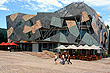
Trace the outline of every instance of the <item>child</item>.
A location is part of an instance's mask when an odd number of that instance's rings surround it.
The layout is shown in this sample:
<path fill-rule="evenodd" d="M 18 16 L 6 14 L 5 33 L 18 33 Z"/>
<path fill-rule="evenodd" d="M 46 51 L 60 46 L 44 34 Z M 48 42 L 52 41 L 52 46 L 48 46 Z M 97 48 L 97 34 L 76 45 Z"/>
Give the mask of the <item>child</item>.
<path fill-rule="evenodd" d="M 57 64 L 57 56 L 55 52 L 55 64 Z"/>

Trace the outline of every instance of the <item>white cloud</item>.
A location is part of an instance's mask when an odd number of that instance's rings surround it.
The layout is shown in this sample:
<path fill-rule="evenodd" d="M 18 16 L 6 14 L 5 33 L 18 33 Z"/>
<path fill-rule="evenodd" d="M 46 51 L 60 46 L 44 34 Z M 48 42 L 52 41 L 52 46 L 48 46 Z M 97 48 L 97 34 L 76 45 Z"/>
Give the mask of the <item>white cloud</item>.
<path fill-rule="evenodd" d="M 74 2 L 83 2 L 83 1 L 88 4 L 90 5 L 99 6 L 110 5 L 110 0 L 57 0 L 60 1 L 64 4 L 66 4 L 66 5 L 71 3 Z"/>
<path fill-rule="evenodd" d="M 48 4 L 51 5 L 59 7 L 63 7 L 61 6 L 63 5 L 56 0 L 37 0 L 37 2 L 42 3 L 48 5 Z"/>
<path fill-rule="evenodd" d="M 110 20 L 109 18 L 106 22 L 105 20 L 105 25 L 107 26 L 108 24 L 110 28 Z"/>
<path fill-rule="evenodd" d="M 28 3 L 32 0 L 17 0 L 23 2 L 28 2 Z"/>
<path fill-rule="evenodd" d="M 29 3 L 28 7 L 29 6 L 28 8 L 29 10 L 38 10 L 38 6 L 35 4 L 34 3 Z M 30 5 L 30 6 L 29 5 Z"/>
<path fill-rule="evenodd" d="M 0 5 L 4 4 L 5 2 L 8 3 L 8 1 L 11 1 L 9 0 L 0 0 Z"/>
<path fill-rule="evenodd" d="M 29 7 L 29 5 L 24 5 L 27 7 Z"/>
<path fill-rule="evenodd" d="M 4 10 L 8 11 L 10 10 L 4 7 L 0 7 L 0 10 Z"/>
<path fill-rule="evenodd" d="M 99 13 L 98 11 L 97 14 L 101 15 L 100 11 Z"/>
<path fill-rule="evenodd" d="M 57 0 L 59 1 L 63 2 L 62 3 L 67 5 L 68 4 L 72 3 L 73 1 L 73 0 Z M 79 1 L 78 0 L 74 0 L 74 1 L 75 2 Z"/>
<path fill-rule="evenodd" d="M 85 2 L 91 4 L 95 6 L 100 6 L 109 5 L 110 4 L 110 0 L 85 0 Z"/>

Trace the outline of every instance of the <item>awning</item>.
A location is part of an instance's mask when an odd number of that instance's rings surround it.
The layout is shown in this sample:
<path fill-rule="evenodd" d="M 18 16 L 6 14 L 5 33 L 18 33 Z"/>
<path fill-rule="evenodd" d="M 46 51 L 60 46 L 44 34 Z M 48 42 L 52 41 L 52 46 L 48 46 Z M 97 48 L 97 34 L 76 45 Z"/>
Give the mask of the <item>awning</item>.
<path fill-rule="evenodd" d="M 15 46 L 17 46 L 17 43 L 16 45 L 13 41 L 11 44 L 10 42 L 10 45 Z"/>
<path fill-rule="evenodd" d="M 7 42 L 6 44 L 5 42 L 5 46 L 9 46 L 11 44 Z"/>
<path fill-rule="evenodd" d="M 77 49 L 83 49 L 84 46 L 80 45 Z"/>
<path fill-rule="evenodd" d="M 88 50 L 92 49 L 90 46 L 86 45 L 85 46 L 84 45 L 82 49 L 90 49 Z"/>
<path fill-rule="evenodd" d="M 5 42 L 2 42 L 0 45 L 1 46 L 5 46 Z"/>
<path fill-rule="evenodd" d="M 69 49 L 73 49 L 72 45 L 70 45 L 66 48 Z"/>
<path fill-rule="evenodd" d="M 60 47 L 54 48 L 57 49 L 68 49 L 63 45 L 58 46 Z"/>
<path fill-rule="evenodd" d="M 74 45 L 72 45 L 73 49 L 78 49 L 78 47 Z"/>
<path fill-rule="evenodd" d="M 99 48 L 99 46 L 92 45 L 91 48 L 92 49 L 94 49 L 97 50 L 102 48 Z"/>

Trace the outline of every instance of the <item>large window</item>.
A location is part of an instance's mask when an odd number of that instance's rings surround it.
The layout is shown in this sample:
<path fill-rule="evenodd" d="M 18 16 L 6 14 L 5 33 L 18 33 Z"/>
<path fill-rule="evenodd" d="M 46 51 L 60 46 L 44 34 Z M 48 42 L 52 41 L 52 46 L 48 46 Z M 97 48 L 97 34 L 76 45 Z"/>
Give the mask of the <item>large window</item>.
<path fill-rule="evenodd" d="M 83 30 L 79 30 L 80 32 L 80 36 L 78 37 L 82 39 L 86 32 L 88 33 L 88 29 L 81 29 Z"/>
<path fill-rule="evenodd" d="M 61 32 L 66 36 L 68 36 L 68 31 L 66 30 L 62 30 L 59 32 Z"/>

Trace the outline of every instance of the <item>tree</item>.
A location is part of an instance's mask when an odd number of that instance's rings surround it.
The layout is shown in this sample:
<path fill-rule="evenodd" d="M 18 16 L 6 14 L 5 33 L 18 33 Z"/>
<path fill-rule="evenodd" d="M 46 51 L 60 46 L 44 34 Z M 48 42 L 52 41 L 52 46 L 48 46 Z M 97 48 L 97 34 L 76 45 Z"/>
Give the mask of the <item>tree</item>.
<path fill-rule="evenodd" d="M 109 29 L 109 25 L 105 26 Z"/>
<path fill-rule="evenodd" d="M 110 29 L 109 31 L 109 45 L 108 50 L 108 54 L 110 54 Z"/>

